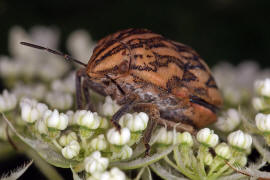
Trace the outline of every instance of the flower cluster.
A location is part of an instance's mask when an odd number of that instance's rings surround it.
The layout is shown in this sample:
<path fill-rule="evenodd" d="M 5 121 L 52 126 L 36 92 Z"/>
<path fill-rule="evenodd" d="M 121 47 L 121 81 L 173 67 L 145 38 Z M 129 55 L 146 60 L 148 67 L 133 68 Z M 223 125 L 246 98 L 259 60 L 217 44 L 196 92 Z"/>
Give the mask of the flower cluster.
<path fill-rule="evenodd" d="M 270 163 L 269 152 L 263 145 L 265 140 L 270 145 L 270 76 L 268 71 L 263 71 L 253 62 L 244 62 L 236 67 L 227 63 L 214 66 L 213 73 L 224 98 L 224 107 L 218 115 L 216 123 L 210 129 L 206 127 L 196 131 L 196 135 L 186 132 L 177 132 L 175 127 L 157 126 L 151 136 L 144 136 L 150 118 L 146 112 L 128 112 L 119 119 L 120 129 L 116 128 L 110 121 L 112 117 L 121 107 L 109 96 L 104 98 L 91 91 L 91 98 L 97 112 L 86 110 L 76 110 L 75 105 L 75 71 L 67 73 L 70 66 L 57 56 L 38 52 L 26 47 L 22 48 L 17 42 L 22 41 L 30 41 L 56 49 L 60 32 L 54 28 L 38 27 L 30 28 L 29 34 L 18 26 L 12 29 L 10 35 L 10 51 L 11 57 L 5 56 L 0 56 L 0 74 L 3 78 L 4 84 L 9 90 L 4 90 L 0 96 L 0 111 L 6 121 L 0 120 L 0 131 L 1 147 L 16 134 L 16 138 L 28 145 L 23 150 L 29 152 L 27 148 L 31 147 L 47 162 L 57 167 L 71 168 L 74 177 L 83 175 L 87 180 L 112 180 L 117 179 L 121 180 L 133 178 L 139 179 L 151 176 L 150 170 L 164 179 L 178 179 L 178 175 L 193 179 L 224 179 L 247 178 L 234 170 L 242 171 L 256 178 L 264 178 L 259 170 L 263 165 L 255 167 L 248 164 L 248 154 L 252 152 L 252 148 L 256 148 L 265 161 Z M 95 43 L 87 32 L 83 30 L 78 30 L 71 34 L 67 41 L 67 48 L 72 55 L 87 62 Z M 149 138 L 150 152 L 146 157 L 144 142 Z M 253 98 L 252 85 L 254 89 L 255 95 Z M 264 139 L 257 136 L 262 135 Z M 30 153 L 26 154 L 32 158 Z M 125 174 L 126 169 L 129 173 Z"/>
<path fill-rule="evenodd" d="M 4 90 L 2 94 L 0 96 L 0 112 L 10 111 L 11 110 L 15 108 L 17 103 L 17 99 L 15 95 L 14 94 L 10 94 L 7 90 Z"/>

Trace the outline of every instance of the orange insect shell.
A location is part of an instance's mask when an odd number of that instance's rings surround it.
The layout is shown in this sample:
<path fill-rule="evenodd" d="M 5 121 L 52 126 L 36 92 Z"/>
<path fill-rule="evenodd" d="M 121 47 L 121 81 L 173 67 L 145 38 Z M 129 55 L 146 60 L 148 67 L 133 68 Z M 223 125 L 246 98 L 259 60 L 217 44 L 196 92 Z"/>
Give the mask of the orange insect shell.
<path fill-rule="evenodd" d="M 107 36 L 99 41 L 87 66 L 87 73 L 92 80 L 100 83 L 105 76 L 109 76 L 129 95 L 134 93 L 140 97 L 143 102 L 149 102 L 154 104 L 159 108 L 161 117 L 171 121 L 191 124 L 199 128 L 201 128 L 216 121 L 216 111 L 222 104 L 222 98 L 220 93 L 212 76 L 208 66 L 193 49 L 183 44 L 169 40 L 160 35 L 145 29 L 127 29 Z M 118 101 L 122 98 L 120 94 L 116 92 L 109 92 L 113 98 Z"/>

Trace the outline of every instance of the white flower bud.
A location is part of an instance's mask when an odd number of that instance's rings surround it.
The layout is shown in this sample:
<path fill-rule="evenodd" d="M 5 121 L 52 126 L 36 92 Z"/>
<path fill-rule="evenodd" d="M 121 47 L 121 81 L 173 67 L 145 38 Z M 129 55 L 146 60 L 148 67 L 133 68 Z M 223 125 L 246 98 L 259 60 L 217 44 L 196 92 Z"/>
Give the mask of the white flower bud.
<path fill-rule="evenodd" d="M 120 106 L 115 102 L 117 101 L 113 101 L 110 96 L 108 96 L 105 98 L 105 102 L 101 107 L 101 114 L 103 114 L 105 116 L 113 116 L 120 108 Z"/>
<path fill-rule="evenodd" d="M 226 143 L 222 143 L 220 144 L 215 147 L 215 151 L 217 155 L 225 159 L 230 159 L 232 155 L 232 153 L 230 148 Z"/>
<path fill-rule="evenodd" d="M 100 125 L 101 119 L 102 118 L 98 116 L 96 112 L 94 113 L 93 113 L 90 111 L 83 110 L 79 110 L 75 112 L 74 119 L 78 125 L 89 129 L 97 129 Z"/>
<path fill-rule="evenodd" d="M 71 159 L 75 157 L 79 154 L 80 150 L 80 145 L 76 140 L 72 140 L 67 146 L 62 149 L 62 155 L 67 159 Z"/>
<path fill-rule="evenodd" d="M 107 171 L 101 174 L 100 179 L 101 180 L 126 180 L 126 177 L 124 173 L 116 167 L 115 167 L 113 168 L 108 172 L 109 171 Z"/>
<path fill-rule="evenodd" d="M 234 162 L 238 164 L 237 165 L 241 167 L 245 167 L 247 163 L 247 157 L 243 155 L 242 156 L 236 157 L 236 162 Z"/>
<path fill-rule="evenodd" d="M 107 138 L 109 142 L 110 143 L 116 145 L 123 145 L 127 143 L 130 139 L 131 133 L 130 135 L 130 130 L 128 128 L 124 128 L 120 129 L 120 133 L 116 128 L 112 128 L 108 130 L 107 134 Z"/>
<path fill-rule="evenodd" d="M 37 131 L 41 134 L 43 134 L 47 135 L 48 133 L 48 127 L 47 127 L 45 118 L 42 118 L 36 121 L 38 122 L 35 123 L 35 127 Z"/>
<path fill-rule="evenodd" d="M 142 131 L 147 127 L 147 125 L 149 118 L 147 114 L 143 112 L 139 112 L 141 113 L 126 114 L 123 118 L 124 118 L 123 122 L 127 128 L 129 128 L 131 132 L 135 132 Z"/>
<path fill-rule="evenodd" d="M 71 94 L 67 93 L 60 92 L 56 91 L 52 92 L 51 92 L 46 95 L 46 101 L 50 106 L 50 107 L 58 109 L 65 110 L 71 108 L 73 104 L 73 99 Z"/>
<path fill-rule="evenodd" d="M 258 113 L 255 117 L 256 125 L 258 129 L 262 132 L 266 133 L 270 132 L 270 114 L 268 114 Z"/>
<path fill-rule="evenodd" d="M 101 134 L 95 138 L 91 140 L 90 145 L 90 146 L 92 149 L 101 151 L 106 149 L 108 145 L 108 144 L 105 138 L 104 134 Z"/>
<path fill-rule="evenodd" d="M 66 146 L 67 145 L 73 140 L 77 141 L 77 136 L 75 132 L 70 132 L 66 135 L 62 135 L 59 139 L 59 144 L 62 146 Z"/>
<path fill-rule="evenodd" d="M 4 90 L 2 95 L 0 95 L 0 112 L 3 112 L 11 110 L 15 108 L 17 103 L 17 99 L 15 95 L 10 93 L 6 90 Z"/>
<path fill-rule="evenodd" d="M 61 113 L 59 114 L 58 110 L 55 109 L 53 112 L 49 110 L 46 113 L 47 119 L 46 123 L 49 128 L 55 128 L 53 129 L 63 130 L 67 128 L 68 124 L 68 116 L 63 113 Z"/>
<path fill-rule="evenodd" d="M 21 110 L 21 114 L 22 120 L 23 120 L 29 123 L 32 123 L 39 119 L 41 119 L 45 111 L 49 110 L 48 109 L 47 105 L 46 105 L 42 103 L 38 103 L 37 101 L 25 98 L 26 99 L 22 99 L 20 103 Z"/>
<path fill-rule="evenodd" d="M 244 133 L 240 130 L 233 132 L 229 134 L 228 139 L 229 144 L 232 146 L 237 148 L 238 149 L 242 150 L 246 150 L 250 148 L 252 143 L 252 137 L 248 134 Z"/>
<path fill-rule="evenodd" d="M 213 161 L 213 157 L 211 153 L 207 152 L 204 157 L 203 159 L 204 163 L 205 164 L 209 166 L 211 165 Z"/>
<path fill-rule="evenodd" d="M 181 133 L 177 133 L 177 142 L 178 142 L 182 145 L 194 146 L 193 145 L 193 140 L 192 135 L 188 132 L 185 132 Z"/>
<path fill-rule="evenodd" d="M 68 110 L 66 113 L 66 115 L 67 115 L 69 120 L 67 121 L 69 121 L 68 125 L 71 126 L 76 124 L 76 122 L 74 118 L 74 112 L 72 110 Z"/>
<path fill-rule="evenodd" d="M 218 129 L 225 132 L 229 132 L 233 130 L 239 125 L 241 121 L 240 116 L 237 110 L 235 109 L 228 109 L 228 110 L 224 116 L 218 118 L 218 120 L 216 124 L 215 125 Z"/>
<path fill-rule="evenodd" d="M 93 174 L 97 172 L 102 172 L 108 167 L 109 161 L 107 158 L 101 157 L 101 153 L 98 151 L 96 151 L 92 153 L 89 157 L 85 158 L 84 163 L 85 171 L 89 173 Z"/>
<path fill-rule="evenodd" d="M 264 96 L 270 97 L 270 79 L 268 78 L 267 78 L 263 80 L 259 80 L 255 81 L 254 86 L 255 90 L 259 95 Z"/>
<path fill-rule="evenodd" d="M 209 129 L 210 128 L 203 128 L 205 129 L 201 129 L 197 134 L 197 140 L 204 145 L 211 147 L 215 147 L 218 143 L 219 139 L 218 135 L 214 134 L 214 131 Z"/>
<path fill-rule="evenodd" d="M 256 111 L 260 111 L 266 109 L 270 107 L 265 101 L 264 98 L 260 97 L 254 97 L 252 100 L 252 104 L 254 108 Z"/>
<path fill-rule="evenodd" d="M 167 129 L 163 127 L 159 130 L 158 135 L 157 143 L 168 145 L 172 144 L 173 143 L 173 139 L 174 135 L 173 136 L 173 131 L 167 131 Z"/>
<path fill-rule="evenodd" d="M 120 152 L 113 152 L 112 159 L 118 159 L 122 160 L 130 158 L 132 156 L 133 152 L 132 147 L 131 149 L 128 145 L 124 145 L 121 149 Z"/>

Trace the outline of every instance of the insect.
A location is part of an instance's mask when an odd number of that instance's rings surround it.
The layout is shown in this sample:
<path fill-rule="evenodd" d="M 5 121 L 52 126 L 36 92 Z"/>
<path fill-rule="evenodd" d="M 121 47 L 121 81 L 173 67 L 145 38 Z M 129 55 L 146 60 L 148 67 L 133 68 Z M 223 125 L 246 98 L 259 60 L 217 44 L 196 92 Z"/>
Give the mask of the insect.
<path fill-rule="evenodd" d="M 107 36 L 99 41 L 87 65 L 60 52 L 40 46 L 24 42 L 21 42 L 21 44 L 40 49 L 62 56 L 68 60 L 74 61 L 85 67 L 80 69 L 76 72 L 76 91 L 77 105 L 79 109 L 94 109 L 91 104 L 89 88 L 97 92 L 102 95 L 108 95 L 117 101 L 117 103 L 123 106 L 113 116 L 111 121 L 118 130 L 121 128 L 118 122 L 122 115 L 131 111 L 143 111 L 149 114 L 149 121 L 143 137 L 143 141 L 148 152 L 150 148 L 149 143 L 153 130 L 157 124 L 164 125 L 170 128 L 175 128 L 179 131 L 187 131 L 194 134 L 198 128 L 204 127 L 216 121 L 216 113 L 222 104 L 222 99 L 214 79 L 207 65 L 193 49 L 186 45 L 167 39 L 161 35 L 146 29 L 126 29 Z"/>

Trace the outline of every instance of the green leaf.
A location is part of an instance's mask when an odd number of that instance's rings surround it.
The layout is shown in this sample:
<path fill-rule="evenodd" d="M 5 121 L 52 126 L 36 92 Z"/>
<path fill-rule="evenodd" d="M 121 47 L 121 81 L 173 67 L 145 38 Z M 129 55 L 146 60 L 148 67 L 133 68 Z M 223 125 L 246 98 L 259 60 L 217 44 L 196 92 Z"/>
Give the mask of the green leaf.
<path fill-rule="evenodd" d="M 175 176 L 166 170 L 158 163 L 153 163 L 155 164 L 151 164 L 150 167 L 155 173 L 163 179 L 170 180 L 188 180 L 188 179 L 181 177 L 179 177 Z"/>
<path fill-rule="evenodd" d="M 172 145 L 162 152 L 161 153 L 157 153 L 149 157 L 143 158 L 141 158 L 134 160 L 126 162 L 115 162 L 110 164 L 110 167 L 112 167 L 116 166 L 120 168 L 121 169 L 127 170 L 130 169 L 135 169 L 146 166 L 158 161 L 163 158 L 168 154 L 172 152 L 172 151 L 175 146 L 176 145 Z"/>
<path fill-rule="evenodd" d="M 25 173 L 25 172 L 30 166 L 33 162 L 33 160 L 31 161 L 27 164 L 22 166 L 23 167 L 20 167 L 16 170 L 12 172 L 8 173 L 11 175 L 7 176 L 5 175 L 0 178 L 0 180 L 15 180 L 17 179 Z"/>
<path fill-rule="evenodd" d="M 143 173 L 142 176 L 142 180 L 152 180 L 152 177 L 151 172 L 149 168 L 150 167 L 144 167 L 146 168 Z"/>
<path fill-rule="evenodd" d="M 28 138 L 30 137 L 25 137 L 18 132 L 12 124 L 5 116 L 6 115 L 2 114 L 3 117 L 6 122 L 10 128 L 19 138 L 22 141 L 29 146 L 40 155 L 42 159 L 55 166 L 63 168 L 69 168 L 71 164 L 73 167 L 79 163 L 78 161 L 70 160 L 65 159 L 59 151 L 55 150 L 55 148 L 51 145 L 45 142 L 38 139 Z"/>
<path fill-rule="evenodd" d="M 26 152 L 27 156 L 34 160 L 34 163 L 36 167 L 37 167 L 39 171 L 43 173 L 45 177 L 49 180 L 64 180 L 62 176 L 59 174 L 55 168 L 42 159 L 41 158 L 36 152 L 31 149 L 26 150 Z M 19 147 L 23 147 L 22 146 L 26 147 L 26 145 L 22 144 L 23 145 Z"/>

